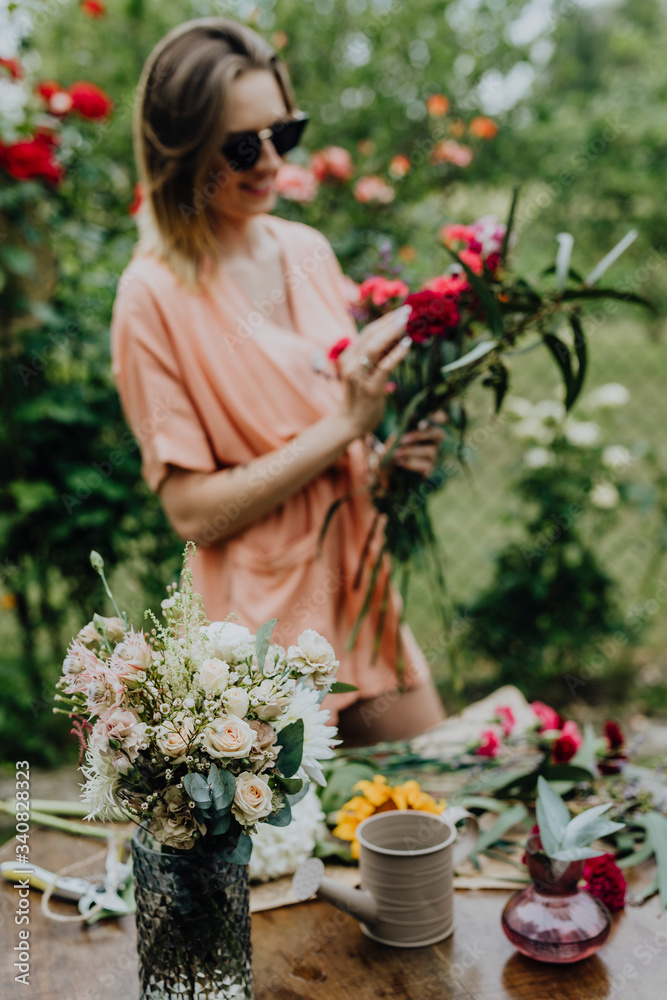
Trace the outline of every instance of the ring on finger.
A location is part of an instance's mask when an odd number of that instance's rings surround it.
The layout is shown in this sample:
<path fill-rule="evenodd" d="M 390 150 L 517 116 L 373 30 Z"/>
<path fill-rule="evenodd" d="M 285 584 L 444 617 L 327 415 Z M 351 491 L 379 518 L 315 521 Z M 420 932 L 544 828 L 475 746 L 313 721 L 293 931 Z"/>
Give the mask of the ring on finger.
<path fill-rule="evenodd" d="M 368 370 L 372 367 L 372 363 L 370 359 L 365 355 L 361 355 L 358 360 L 361 367 Z"/>

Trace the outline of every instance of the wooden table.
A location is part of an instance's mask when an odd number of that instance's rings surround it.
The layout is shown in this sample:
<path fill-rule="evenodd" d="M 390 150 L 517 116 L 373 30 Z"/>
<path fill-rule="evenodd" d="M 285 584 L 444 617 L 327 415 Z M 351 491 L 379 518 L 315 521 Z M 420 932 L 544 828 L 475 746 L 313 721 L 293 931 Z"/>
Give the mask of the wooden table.
<path fill-rule="evenodd" d="M 505 938 L 500 926 L 500 914 L 509 893 L 493 890 L 456 892 L 456 932 L 450 939 L 429 948 L 402 951 L 375 944 L 363 936 L 356 922 L 327 904 L 315 901 L 253 915 L 255 1000 L 474 1000 L 659 1000 L 667 994 L 667 914 L 660 920 L 657 898 L 615 916 L 611 936 L 596 956 L 572 966 L 545 965 L 519 955 Z M 134 917 L 106 920 L 90 926 L 49 922 L 41 913 L 41 893 L 31 892 L 30 921 L 31 974 L 29 987 L 14 982 L 13 956 L 19 929 L 14 922 L 18 891 L 5 882 L 0 890 L 0 939 L 2 943 L 1 1000 L 138 1000 Z M 100 842 L 33 828 L 30 836 L 31 860 L 53 870 L 100 850 Z M 13 841 L 0 850 L 0 861 L 14 858 Z M 642 884 L 652 876 L 650 865 L 639 874 Z M 75 912 L 71 904 L 53 903 L 64 912 Z"/>

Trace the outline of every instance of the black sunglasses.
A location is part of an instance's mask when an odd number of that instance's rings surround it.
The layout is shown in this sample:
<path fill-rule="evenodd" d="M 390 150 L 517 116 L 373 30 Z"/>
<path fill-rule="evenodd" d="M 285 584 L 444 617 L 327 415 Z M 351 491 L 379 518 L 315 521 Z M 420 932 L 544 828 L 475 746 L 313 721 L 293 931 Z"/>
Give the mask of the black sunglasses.
<path fill-rule="evenodd" d="M 304 129 L 309 119 L 306 113 L 299 111 L 290 119 L 286 121 L 278 121 L 271 126 L 258 132 L 252 131 L 240 133 L 227 141 L 220 149 L 227 160 L 231 169 L 237 172 L 247 171 L 255 165 L 261 156 L 263 140 L 267 139 L 271 140 L 278 155 L 283 156 L 299 144 Z"/>

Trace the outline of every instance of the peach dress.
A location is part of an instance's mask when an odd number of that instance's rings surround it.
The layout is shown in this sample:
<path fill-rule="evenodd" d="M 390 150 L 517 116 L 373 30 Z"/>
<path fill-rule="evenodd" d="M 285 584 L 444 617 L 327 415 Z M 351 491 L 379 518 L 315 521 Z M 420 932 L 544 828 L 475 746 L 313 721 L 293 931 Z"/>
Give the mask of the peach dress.
<path fill-rule="evenodd" d="M 343 400 L 343 384 L 322 372 L 330 347 L 343 336 L 357 336 L 345 292 L 346 279 L 327 239 L 311 227 L 265 214 L 262 218 L 280 244 L 283 275 L 294 328 L 289 330 L 271 320 L 271 301 L 252 304 L 235 280 L 220 267 L 215 274 L 209 260 L 201 292 L 190 291 L 161 259 L 149 254 L 135 254 L 119 281 L 111 325 L 113 371 L 125 414 L 142 452 L 142 473 L 151 490 L 158 491 L 170 465 L 209 474 L 282 448 L 321 417 L 339 410 Z M 265 517 L 225 541 L 198 547 L 191 565 L 209 619 L 221 620 L 233 612 L 252 631 L 269 618 L 278 618 L 272 640 L 288 647 L 305 628 L 314 628 L 331 642 L 341 663 L 337 679 L 356 685 L 359 691 L 326 697 L 334 721 L 339 710 L 357 701 L 397 689 L 397 643 L 403 643 L 404 685 L 417 686 L 429 678 L 427 662 L 408 626 L 399 624 L 400 597 L 392 585 L 382 644 L 375 663 L 371 663 L 374 628 L 388 568 L 388 558 L 377 580 L 374 602 L 351 653 L 344 648 L 366 590 L 367 570 L 359 588 L 352 585 L 375 510 L 362 488 L 368 481 L 366 446 L 359 439 L 351 444 L 338 461 Z M 250 496 L 239 494 L 237 503 L 221 507 L 201 537 L 227 529 Z M 320 556 L 316 544 L 327 511 L 334 500 L 352 489 L 358 492 L 338 509 L 328 529 Z M 267 487 L 259 475 L 251 487 L 256 496 Z M 295 442 L 283 461 L 297 454 Z"/>

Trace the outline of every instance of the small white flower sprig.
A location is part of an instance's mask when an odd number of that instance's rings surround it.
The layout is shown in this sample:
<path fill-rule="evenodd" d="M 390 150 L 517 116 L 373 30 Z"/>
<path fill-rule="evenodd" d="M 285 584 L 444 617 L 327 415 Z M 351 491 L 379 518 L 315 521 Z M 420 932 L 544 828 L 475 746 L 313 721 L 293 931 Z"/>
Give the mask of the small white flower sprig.
<path fill-rule="evenodd" d="M 103 558 L 94 552 L 90 561 L 101 577 L 118 616 L 106 619 L 98 615 L 75 636 L 66 655 L 56 697 L 73 719 L 85 753 L 83 797 L 91 809 L 88 818 L 103 818 L 119 806 L 171 850 L 219 850 L 229 862 L 247 864 L 252 848 L 251 835 L 260 821 L 283 827 L 291 821 L 291 805 L 305 793 L 307 779 L 324 782 L 319 761 L 333 756 L 336 729 L 326 725 L 328 713 L 320 708 L 320 700 L 328 691 L 350 689 L 333 681 L 339 664 L 331 645 L 313 629 L 306 629 L 288 650 L 270 641 L 276 618 L 260 626 L 256 635 L 232 620 L 209 623 L 187 563 L 195 546 L 189 542 L 185 549 L 180 589 L 172 584 L 162 605 L 165 625 L 149 610 L 145 615 L 154 623 L 150 633 L 134 630 L 118 610 L 105 578 Z"/>

